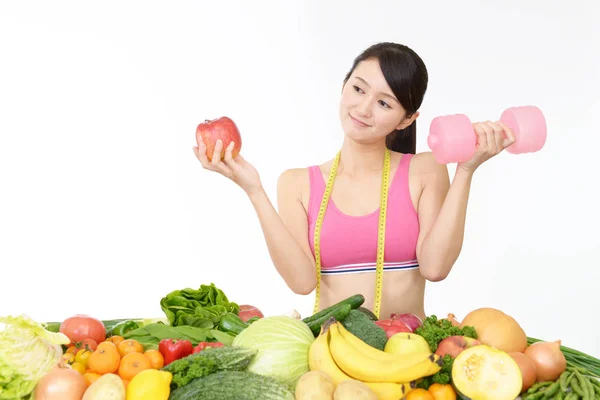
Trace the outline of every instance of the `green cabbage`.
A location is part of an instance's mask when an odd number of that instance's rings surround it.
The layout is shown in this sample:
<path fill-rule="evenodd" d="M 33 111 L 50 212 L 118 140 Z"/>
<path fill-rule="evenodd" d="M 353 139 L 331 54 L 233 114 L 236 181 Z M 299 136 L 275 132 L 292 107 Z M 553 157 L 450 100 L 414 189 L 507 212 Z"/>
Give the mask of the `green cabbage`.
<path fill-rule="evenodd" d="M 309 371 L 308 353 L 311 345 L 315 339 L 313 334 L 306 324 L 300 320 L 287 316 L 272 316 L 257 320 L 236 336 L 232 345 L 249 348 L 257 349 L 258 353 L 247 367 L 248 371 L 262 375 L 272 377 L 294 389 L 298 380 L 304 373 Z"/>
<path fill-rule="evenodd" d="M 61 344 L 70 344 L 70 339 L 62 333 L 54 333 L 47 330 L 40 324 L 26 316 L 9 317 L 0 317 L 0 399 L 20 399 L 27 398 L 33 391 L 38 381 L 58 363 L 63 353 Z"/>

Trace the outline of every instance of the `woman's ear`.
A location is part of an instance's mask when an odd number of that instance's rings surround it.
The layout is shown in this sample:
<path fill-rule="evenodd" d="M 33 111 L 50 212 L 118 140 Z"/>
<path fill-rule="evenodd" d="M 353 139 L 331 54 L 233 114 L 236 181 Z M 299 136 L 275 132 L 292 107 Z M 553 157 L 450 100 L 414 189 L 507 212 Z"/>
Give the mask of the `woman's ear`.
<path fill-rule="evenodd" d="M 405 117 L 397 127 L 396 130 L 401 130 L 405 129 L 413 123 L 419 115 L 420 114 L 418 110 L 417 112 L 413 113 L 410 117 Z"/>

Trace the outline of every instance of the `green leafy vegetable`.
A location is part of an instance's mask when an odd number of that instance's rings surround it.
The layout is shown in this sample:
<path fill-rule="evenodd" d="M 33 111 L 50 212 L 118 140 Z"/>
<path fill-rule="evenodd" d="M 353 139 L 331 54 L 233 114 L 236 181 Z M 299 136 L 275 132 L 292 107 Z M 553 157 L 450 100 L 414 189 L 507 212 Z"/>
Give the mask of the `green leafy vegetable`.
<path fill-rule="evenodd" d="M 142 344 L 145 350 L 152 349 L 157 349 L 161 339 L 168 339 L 189 340 L 195 346 L 201 342 L 220 342 L 225 344 L 233 342 L 234 336 L 213 330 L 212 325 L 208 328 L 203 328 L 185 325 L 181 326 L 170 326 L 160 322 L 150 324 L 134 330 L 126 332 L 123 336 L 126 339 L 134 339 Z"/>
<path fill-rule="evenodd" d="M 286 316 L 269 316 L 261 319 L 253 323 L 235 337 L 233 343 L 234 347 L 238 346 L 258 350 L 258 353 L 249 365 L 246 371 L 265 376 L 269 376 L 293 388 L 301 376 L 310 370 L 309 366 L 308 355 L 310 347 L 315 340 L 314 335 L 306 323 L 300 320 Z"/>
<path fill-rule="evenodd" d="M 38 381 L 58 363 L 63 353 L 60 345 L 65 345 L 71 342 L 65 334 L 47 331 L 42 324 L 35 321 L 26 316 L 9 317 L 0 317 L 0 399 L 16 399 L 25 398 L 32 393 Z"/>
<path fill-rule="evenodd" d="M 442 357 L 443 364 L 440 371 L 439 371 L 433 375 L 424 377 L 417 385 L 418 388 L 428 389 L 430 385 L 435 383 L 444 384 L 449 384 L 451 380 L 452 372 L 452 368 L 454 360 L 450 355 L 446 355 Z"/>
<path fill-rule="evenodd" d="M 233 302 L 230 302 L 224 292 L 212 283 L 209 285 L 201 285 L 199 289 L 194 289 L 188 288 L 171 292 L 161 299 L 160 305 L 168 320 L 170 325 L 175 326 L 187 325 L 197 327 L 210 329 L 217 325 L 223 315 L 229 312 L 239 314 L 239 305 Z"/>
<path fill-rule="evenodd" d="M 423 337 L 428 343 L 432 352 L 436 351 L 440 342 L 444 339 L 451 336 L 464 336 L 476 339 L 477 335 L 475 330 L 473 327 L 465 326 L 466 327 L 453 326 L 449 320 L 445 319 L 439 319 L 434 315 L 430 315 L 425 318 L 422 325 L 415 330 L 415 333 Z"/>
<path fill-rule="evenodd" d="M 173 362 L 162 368 L 162 370 L 172 373 L 172 377 L 171 388 L 174 389 L 185 386 L 193 380 L 213 373 L 217 371 L 217 364 L 214 360 L 204 357 L 200 354 L 184 357 Z"/>

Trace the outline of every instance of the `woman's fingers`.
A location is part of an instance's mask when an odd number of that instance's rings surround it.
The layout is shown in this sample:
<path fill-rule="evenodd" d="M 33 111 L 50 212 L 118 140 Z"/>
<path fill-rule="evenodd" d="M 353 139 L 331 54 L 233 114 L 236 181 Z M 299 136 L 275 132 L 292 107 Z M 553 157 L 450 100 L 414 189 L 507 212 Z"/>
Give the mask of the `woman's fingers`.
<path fill-rule="evenodd" d="M 197 159 L 199 160 L 202 166 L 206 169 L 210 169 L 210 163 L 207 157 L 206 153 L 206 149 L 205 145 L 201 142 L 195 147 L 193 147 L 193 150 Z"/>
<path fill-rule="evenodd" d="M 474 126 L 475 133 L 477 134 L 477 139 L 478 147 L 482 150 L 483 150 L 487 149 L 488 145 L 487 140 L 487 134 L 483 124 L 481 123 L 475 123 Z"/>
<path fill-rule="evenodd" d="M 505 134 L 501 139 L 500 145 L 502 149 L 503 149 L 509 146 L 515 142 L 516 138 L 514 133 L 511 128 L 507 126 L 507 125 L 500 121 L 496 122 L 503 128 Z"/>
<path fill-rule="evenodd" d="M 487 149 L 487 153 L 491 155 L 497 154 L 498 150 L 497 141 L 496 139 L 498 135 L 502 133 L 502 129 L 496 124 L 490 121 L 487 121 L 483 123 L 486 134 L 488 146 Z"/>
<path fill-rule="evenodd" d="M 232 171 L 236 165 L 236 163 L 232 155 L 233 149 L 235 145 L 236 144 L 232 141 L 227 147 L 225 151 L 224 161 L 225 165 L 229 167 Z"/>

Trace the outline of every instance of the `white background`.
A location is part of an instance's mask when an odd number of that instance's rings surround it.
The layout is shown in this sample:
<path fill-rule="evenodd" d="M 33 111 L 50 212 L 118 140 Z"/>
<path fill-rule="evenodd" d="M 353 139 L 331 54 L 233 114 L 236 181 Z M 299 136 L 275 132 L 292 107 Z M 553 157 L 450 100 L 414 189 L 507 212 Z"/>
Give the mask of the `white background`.
<path fill-rule="evenodd" d="M 418 122 L 418 151 L 427 151 L 426 138 L 432 117 L 464 112 L 474 120 L 497 119 L 507 106 L 535 104 L 545 112 L 549 137 L 542 152 L 516 156 L 504 153 L 485 164 L 474 174 L 463 251 L 450 276 L 443 282 L 427 285 L 426 312 L 442 316 L 452 311 L 458 318 L 483 305 L 498 308 L 515 317 L 530 336 L 556 341 L 600 357 L 598 311 L 600 278 L 598 188 L 600 25 L 598 1 L 472 1 L 458 2 L 364 1 L 160 2 L 3 2 L 0 6 L 0 264 L 1 270 L 0 315 L 25 313 L 40 321 L 60 320 L 78 312 L 101 318 L 162 317 L 159 300 L 172 290 L 215 282 L 234 302 L 254 304 L 270 315 L 299 310 L 304 317 L 310 313 L 314 296 L 295 296 L 278 276 L 270 260 L 254 210 L 242 190 L 223 177 L 203 170 L 192 153 L 197 123 L 227 114 L 240 126 L 244 155 L 257 169 L 274 204 L 277 177 L 284 169 L 321 163 L 335 155 L 343 137 L 337 112 L 342 80 L 356 55 L 376 41 L 395 41 L 409 45 L 423 57 L 430 74 L 430 84 Z"/>

